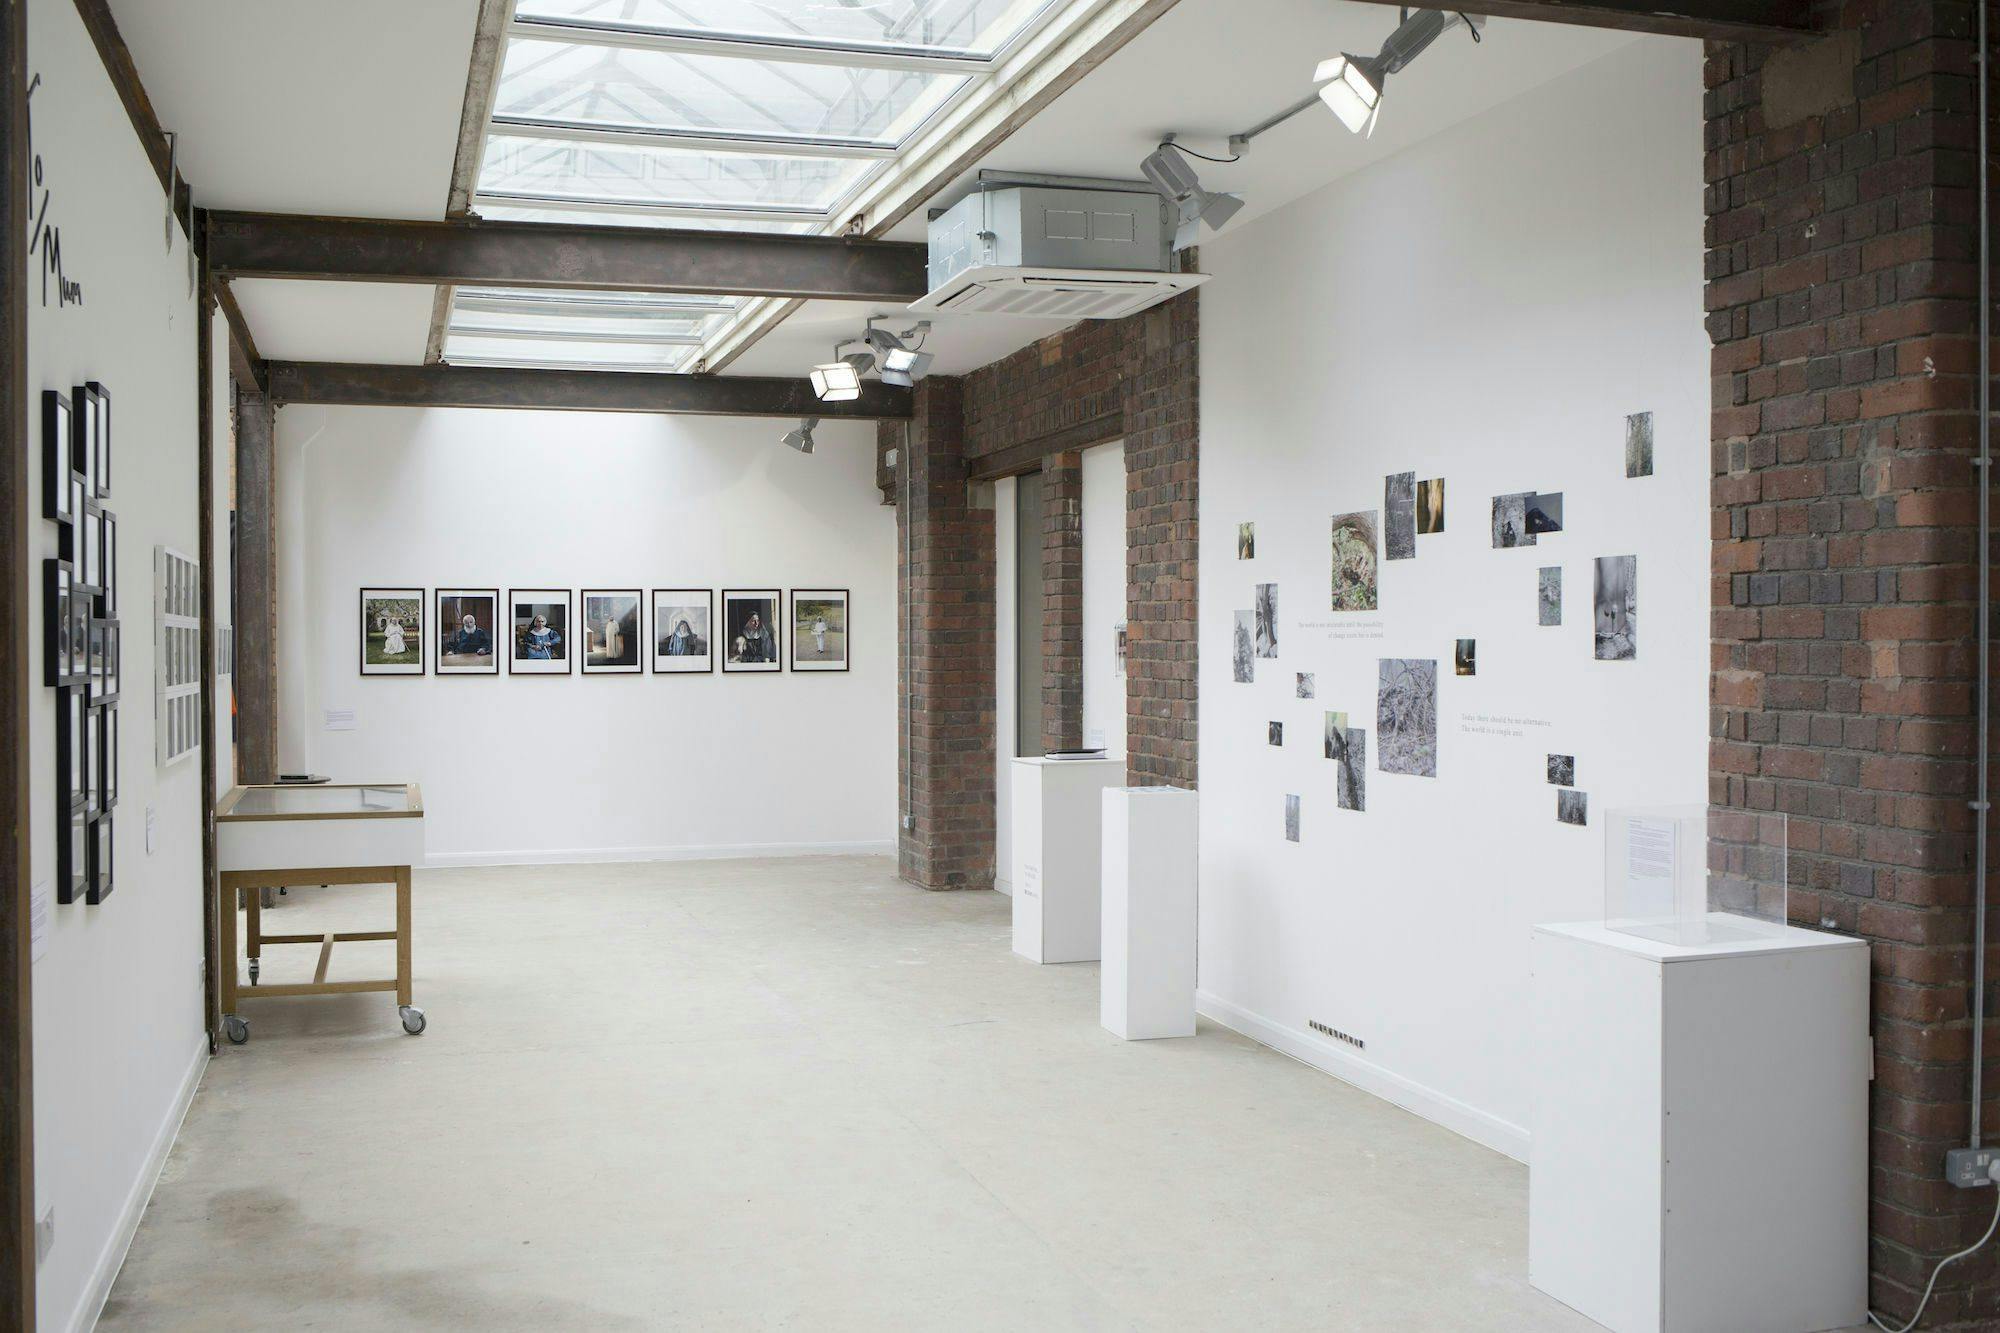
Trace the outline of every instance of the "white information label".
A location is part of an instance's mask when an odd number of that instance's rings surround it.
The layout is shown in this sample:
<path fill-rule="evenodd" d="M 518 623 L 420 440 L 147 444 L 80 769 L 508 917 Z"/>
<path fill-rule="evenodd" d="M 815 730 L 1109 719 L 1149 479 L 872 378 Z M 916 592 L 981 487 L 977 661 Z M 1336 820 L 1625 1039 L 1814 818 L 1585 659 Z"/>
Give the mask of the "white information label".
<path fill-rule="evenodd" d="M 356 711 L 352 708 L 325 708 L 324 713 L 324 731 L 351 731 L 356 729 Z"/>
<path fill-rule="evenodd" d="M 1627 842 L 1628 876 L 1633 880 L 1656 880 L 1672 882 L 1675 874 L 1675 829 L 1672 821 L 1634 818 L 1627 821 Z"/>
<path fill-rule="evenodd" d="M 1027 864 L 1022 867 L 1018 887 L 1020 893 L 1026 898 L 1035 898 L 1039 896 L 1040 870 L 1038 864 Z"/>
<path fill-rule="evenodd" d="M 47 952 L 51 917 L 51 898 L 48 880 L 39 880 L 32 884 L 29 909 L 30 927 L 31 963 L 39 961 Z"/>

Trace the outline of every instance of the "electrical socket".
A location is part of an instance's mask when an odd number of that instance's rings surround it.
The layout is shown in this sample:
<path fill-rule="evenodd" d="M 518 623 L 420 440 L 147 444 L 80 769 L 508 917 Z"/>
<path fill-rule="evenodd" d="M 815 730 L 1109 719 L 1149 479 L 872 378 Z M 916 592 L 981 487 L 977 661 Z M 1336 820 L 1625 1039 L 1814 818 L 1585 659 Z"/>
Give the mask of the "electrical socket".
<path fill-rule="evenodd" d="M 1948 1183 L 1959 1188 L 1975 1188 L 1982 1187 L 1995 1183 L 1992 1173 L 1996 1162 L 2000 1160 L 2000 1148 L 1984 1147 L 1975 1149 L 1967 1147 L 1948 1150 L 1945 1174 Z"/>

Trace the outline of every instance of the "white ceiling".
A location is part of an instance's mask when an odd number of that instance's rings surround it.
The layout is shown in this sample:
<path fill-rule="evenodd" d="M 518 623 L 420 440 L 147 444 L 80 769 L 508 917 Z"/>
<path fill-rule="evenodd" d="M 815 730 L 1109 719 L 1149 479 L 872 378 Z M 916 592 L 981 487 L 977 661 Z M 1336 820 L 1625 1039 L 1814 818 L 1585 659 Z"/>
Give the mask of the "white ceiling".
<path fill-rule="evenodd" d="M 407 218 L 441 218 L 446 201 L 479 0 L 208 0 L 200 5 L 112 0 L 112 6 L 164 127 L 181 132 L 181 167 L 203 206 Z M 1332 0 L 1184 0 L 990 155 L 982 167 L 1136 179 L 1138 162 L 1170 129 L 1199 151 L 1223 155 L 1225 138 L 1309 93 L 1315 63 L 1343 49 L 1371 55 L 1397 23 L 1392 7 Z M 1247 203 L 1229 230 L 1616 49 L 1635 37 L 1577 26 L 1495 20 L 1476 48 L 1462 29 L 1450 32 L 1388 86 L 1373 139 L 1358 139 L 1317 106 L 1256 141 L 1242 163 L 1198 165 L 1205 186 L 1244 193 Z M 415 285 L 243 282 L 236 289 L 261 351 L 272 358 L 420 362 L 433 289 Z M 880 308 L 855 303 L 811 302 L 729 368 L 731 374 L 799 375 Z M 940 373 L 964 373 L 1065 327 L 1062 321 L 964 316 L 938 321 L 929 343 Z M 900 239 L 923 240 L 926 220 L 920 211 L 890 233 Z M 946 204 L 970 185 L 970 174 L 933 201 Z"/>

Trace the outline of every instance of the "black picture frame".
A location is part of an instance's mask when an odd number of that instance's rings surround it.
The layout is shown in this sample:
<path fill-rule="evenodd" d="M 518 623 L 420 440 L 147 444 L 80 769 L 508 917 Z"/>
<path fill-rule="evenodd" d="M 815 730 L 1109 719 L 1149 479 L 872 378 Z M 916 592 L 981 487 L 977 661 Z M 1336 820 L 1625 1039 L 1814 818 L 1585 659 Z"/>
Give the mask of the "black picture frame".
<path fill-rule="evenodd" d="M 428 591 L 425 587 L 385 586 L 364 586 L 359 589 L 357 610 L 358 648 L 358 669 L 361 676 L 420 676 L 425 674 L 429 633 Z M 378 622 L 385 611 L 379 603 L 414 603 L 410 613 L 416 622 L 405 630 L 400 626 L 401 611 L 397 612 L 399 630 L 404 637 L 405 652 L 397 657 L 407 657 L 413 644 L 415 660 L 387 660 L 387 635 L 384 631 L 383 661 L 369 661 L 371 635 L 383 627 Z"/>
<path fill-rule="evenodd" d="M 93 401 L 91 448 L 95 498 L 104 499 L 111 497 L 111 405 L 109 392 L 101 382 L 90 381 L 84 386 Z"/>
<path fill-rule="evenodd" d="M 56 805 L 63 814 L 88 805 L 84 751 L 89 742 L 89 693 L 86 687 L 64 686 L 57 689 L 56 762 L 57 766 Z"/>
<path fill-rule="evenodd" d="M 69 399 L 56 390 L 43 390 L 43 439 L 43 510 L 45 518 L 66 526 L 73 521 L 73 493 L 69 483 L 71 475 L 71 407 Z"/>
<path fill-rule="evenodd" d="M 71 562 L 74 568 L 80 561 L 80 535 L 82 527 L 81 517 L 86 498 L 83 478 L 72 468 L 66 468 L 64 474 L 70 497 L 69 520 L 58 524 L 58 552 L 61 558 Z"/>
<path fill-rule="evenodd" d="M 791 639 L 789 669 L 796 674 L 846 673 L 851 667 L 852 637 L 852 615 L 850 590 L 846 588 L 792 588 L 789 593 L 791 612 Z M 816 657 L 810 660 L 801 660 L 801 644 L 806 641 L 800 623 L 802 601 L 808 603 L 839 603 L 839 625 L 829 627 L 830 632 L 838 633 L 840 650 L 837 665 L 833 658 Z"/>
<path fill-rule="evenodd" d="M 500 674 L 501 624 L 501 603 L 498 589 L 452 586 L 434 588 L 432 631 L 437 641 L 429 647 L 432 674 L 443 677 L 496 677 Z M 448 654 L 456 659 L 473 658 L 470 662 L 459 660 L 447 662 L 446 646 L 453 641 L 456 630 L 447 628 L 447 604 L 454 627 L 467 613 L 474 617 L 476 631 L 480 605 L 484 607 L 486 618 L 486 652 L 482 660 L 477 654 Z"/>
<path fill-rule="evenodd" d="M 783 672 L 785 655 L 786 604 L 783 589 L 777 588 L 725 589 L 722 593 L 721 615 L 717 629 L 722 661 L 721 670 L 726 674 L 770 674 Z M 735 606 L 739 602 L 747 605 L 768 601 L 769 622 L 765 626 L 772 640 L 770 658 L 752 661 L 738 660 L 735 643 L 746 617 L 733 614 Z M 759 621 L 763 623 L 763 611 L 759 610 Z"/>
<path fill-rule="evenodd" d="M 579 595 L 579 622 L 582 628 L 579 668 L 583 675 L 641 674 L 645 669 L 647 607 L 643 588 L 581 589 Z M 591 661 L 593 645 L 604 641 L 603 635 L 593 625 L 592 598 L 630 600 L 633 621 L 629 629 L 620 624 L 617 659 L 596 664 Z"/>
<path fill-rule="evenodd" d="M 67 676 L 71 684 L 87 686 L 90 680 L 89 647 L 90 625 L 94 607 L 94 598 L 76 582 L 72 569 L 72 587 L 68 607 L 71 623 L 68 641 L 69 657 Z"/>
<path fill-rule="evenodd" d="M 99 614 L 109 618 L 117 616 L 117 521 L 115 513 L 101 509 L 99 569 L 101 591 L 98 595 Z"/>
<path fill-rule="evenodd" d="M 81 764 L 69 773 L 73 793 L 80 785 L 83 809 L 93 817 L 99 812 L 98 800 L 102 790 L 98 769 L 101 752 L 96 742 L 95 729 L 100 721 L 100 716 L 92 706 L 87 687 L 78 687 L 84 698 L 84 714 L 80 744 Z"/>
<path fill-rule="evenodd" d="M 86 499 L 94 499 L 97 493 L 95 472 L 96 460 L 96 431 L 95 420 L 97 409 L 95 397 L 87 384 L 72 386 L 71 468 L 84 477 Z"/>
<path fill-rule="evenodd" d="M 101 577 L 103 512 L 94 502 L 86 500 L 80 518 L 76 544 L 77 553 L 72 562 L 76 583 L 86 593 L 93 597 L 102 591 Z"/>
<path fill-rule="evenodd" d="M 89 870 L 84 901 L 91 905 L 101 904 L 112 893 L 115 886 L 115 818 L 111 812 L 105 811 L 92 818 L 89 840 Z"/>
<path fill-rule="evenodd" d="M 98 618 L 92 624 L 92 676 L 91 683 L 93 704 L 115 703 L 119 699 L 121 678 L 121 623 L 114 618 Z"/>
<path fill-rule="evenodd" d="M 714 610 L 714 592 L 708 588 L 656 588 L 651 591 L 652 629 L 648 642 L 653 674 L 663 675 L 712 674 L 716 666 L 716 624 Z M 705 640 L 705 649 L 698 654 L 668 653 L 667 642 L 675 627 L 663 623 L 660 612 L 663 605 L 678 608 L 701 607 Z M 700 640 L 694 626 L 690 625 L 690 634 Z"/>
<path fill-rule="evenodd" d="M 86 895 L 88 875 L 88 842 L 90 831 L 89 815 L 81 806 L 58 809 L 56 902 L 66 905 L 80 901 Z"/>
<path fill-rule="evenodd" d="M 89 742 L 98 748 L 96 769 L 99 786 L 95 807 L 101 811 L 110 811 L 117 806 L 119 782 L 119 711 L 114 704 L 92 705 L 93 723 Z"/>
<path fill-rule="evenodd" d="M 79 680 L 75 672 L 76 655 L 71 639 L 77 621 L 71 600 L 75 597 L 73 572 L 69 562 L 57 559 L 44 559 L 44 653 L 45 685 L 60 687 L 87 682 L 87 678 Z"/>
<path fill-rule="evenodd" d="M 554 677 L 568 676 L 574 673 L 576 660 L 573 591 L 568 588 L 510 588 L 506 602 L 505 647 L 508 673 L 512 675 Z M 534 658 L 524 656 L 524 635 L 531 626 L 535 612 L 530 611 L 523 625 L 523 609 L 537 606 L 557 609 L 561 619 L 560 627 L 552 624 L 546 627 L 556 631 L 558 641 L 548 648 L 550 657 Z"/>

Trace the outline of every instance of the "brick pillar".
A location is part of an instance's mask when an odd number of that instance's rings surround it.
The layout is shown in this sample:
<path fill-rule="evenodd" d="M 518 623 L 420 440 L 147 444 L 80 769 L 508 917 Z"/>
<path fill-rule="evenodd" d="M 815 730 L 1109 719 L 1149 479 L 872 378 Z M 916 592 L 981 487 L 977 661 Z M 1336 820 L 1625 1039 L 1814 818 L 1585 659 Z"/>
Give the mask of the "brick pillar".
<path fill-rule="evenodd" d="M 1081 454 L 1075 451 L 1050 454 L 1042 460 L 1043 495 L 1042 568 L 1043 585 L 1042 706 L 1042 740 L 1044 751 L 1080 748 L 1083 740 L 1083 630 L 1081 549 Z"/>
<path fill-rule="evenodd" d="M 1136 353 L 1124 383 L 1125 460 L 1127 476 L 1127 775 L 1133 784 L 1196 785 L 1199 399 L 1198 295 L 1190 293 L 1136 316 Z"/>
<path fill-rule="evenodd" d="M 926 889 L 991 888 L 994 869 L 995 670 L 995 537 L 992 511 L 971 506 L 964 453 L 961 381 L 935 375 L 917 386 L 913 419 L 905 426 L 887 422 L 882 430 L 900 432 L 898 467 L 903 484 L 898 510 L 900 684 L 900 795 L 904 824 L 899 833 L 899 874 Z"/>
<path fill-rule="evenodd" d="M 1906 1319 L 1938 1259 L 1978 1238 L 1994 1206 L 1991 1191 L 1952 1190 L 1941 1178 L 1945 1152 L 1968 1137 L 1973 814 L 1975 523 L 1976 142 L 1970 4 L 1932 0 L 1859 0 L 1819 6 L 1831 35 L 1784 49 L 1710 43 L 1707 62 L 1707 302 L 1712 339 L 1713 601 L 1711 800 L 1790 816 L 1792 919 L 1870 937 L 1874 969 L 1870 1245 L 1872 1305 Z M 1945 1269 L 1923 1327 L 1993 1326 L 2000 1317 L 2000 1246 Z M 1988 1025 L 1985 1121 L 1988 1139 L 2000 1130 L 2000 1025 Z"/>

